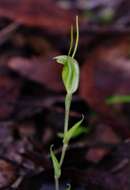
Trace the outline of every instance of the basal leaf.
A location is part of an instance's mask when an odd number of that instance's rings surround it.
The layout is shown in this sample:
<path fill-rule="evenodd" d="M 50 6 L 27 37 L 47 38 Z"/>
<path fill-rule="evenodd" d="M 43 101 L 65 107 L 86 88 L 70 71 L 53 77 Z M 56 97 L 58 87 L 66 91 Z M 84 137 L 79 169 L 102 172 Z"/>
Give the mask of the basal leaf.
<path fill-rule="evenodd" d="M 65 144 L 69 144 L 68 143 L 71 139 L 76 137 L 83 133 L 86 133 L 87 131 L 87 129 L 86 128 L 81 126 L 82 121 L 83 123 L 83 118 L 78 122 L 64 134 L 64 138 L 63 141 Z"/>
<path fill-rule="evenodd" d="M 59 162 L 56 157 L 52 149 L 53 145 L 50 147 L 50 153 L 53 164 L 54 172 L 55 177 L 59 178 L 61 174 L 61 170 Z"/>

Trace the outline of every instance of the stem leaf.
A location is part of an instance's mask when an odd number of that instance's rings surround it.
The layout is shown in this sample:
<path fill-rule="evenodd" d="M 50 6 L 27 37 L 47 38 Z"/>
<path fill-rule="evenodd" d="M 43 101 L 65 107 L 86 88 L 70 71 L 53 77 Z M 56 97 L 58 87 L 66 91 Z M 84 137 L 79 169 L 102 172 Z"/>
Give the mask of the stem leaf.
<path fill-rule="evenodd" d="M 72 94 L 78 89 L 79 81 L 79 75 L 80 75 L 78 62 L 73 58 L 70 56 L 64 55 L 60 55 L 62 56 L 58 56 L 53 59 L 56 59 L 57 63 L 59 63 L 63 65 L 62 78 L 64 85 L 68 94 Z"/>
<path fill-rule="evenodd" d="M 50 147 L 50 153 L 53 164 L 54 172 L 55 177 L 59 178 L 61 175 L 61 168 L 59 162 L 54 153 L 52 149 L 53 145 Z"/>
<path fill-rule="evenodd" d="M 64 144 L 68 144 L 71 139 L 76 137 L 83 133 L 86 133 L 87 131 L 87 129 L 86 128 L 81 126 L 81 122 L 82 123 L 84 118 L 81 119 L 81 120 L 77 122 L 73 127 L 72 125 L 72 129 L 71 127 L 67 132 L 66 131 L 64 135 L 63 142 Z"/>

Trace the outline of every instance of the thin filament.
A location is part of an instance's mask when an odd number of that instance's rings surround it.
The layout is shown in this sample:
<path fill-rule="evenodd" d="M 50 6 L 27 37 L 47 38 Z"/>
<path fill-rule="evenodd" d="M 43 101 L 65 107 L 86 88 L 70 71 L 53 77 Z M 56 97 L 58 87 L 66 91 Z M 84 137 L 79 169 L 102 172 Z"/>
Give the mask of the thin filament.
<path fill-rule="evenodd" d="M 78 47 L 79 37 L 79 27 L 78 16 L 76 16 L 76 40 L 74 50 L 72 56 L 73 59 L 75 55 Z"/>
<path fill-rule="evenodd" d="M 73 35 L 73 25 L 71 25 L 71 29 L 70 38 L 70 46 L 68 54 L 70 56 L 73 46 L 73 38 L 74 40 Z"/>

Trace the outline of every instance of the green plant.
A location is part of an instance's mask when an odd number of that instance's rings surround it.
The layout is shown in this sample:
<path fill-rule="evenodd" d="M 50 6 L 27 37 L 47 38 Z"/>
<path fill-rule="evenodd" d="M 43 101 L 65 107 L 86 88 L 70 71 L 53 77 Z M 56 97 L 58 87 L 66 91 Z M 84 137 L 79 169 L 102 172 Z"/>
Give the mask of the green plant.
<path fill-rule="evenodd" d="M 71 190 L 71 186 L 72 185 L 68 184 L 66 190 Z"/>
<path fill-rule="evenodd" d="M 85 128 L 81 125 L 83 120 L 83 116 L 82 119 L 69 129 L 68 130 L 69 124 L 69 117 L 70 109 L 72 98 L 73 93 L 75 93 L 78 88 L 79 84 L 79 76 L 80 74 L 79 67 L 78 63 L 75 58 L 74 59 L 77 50 L 79 38 L 79 32 L 78 19 L 78 15 L 76 18 L 76 39 L 74 48 L 73 52 L 72 53 L 73 46 L 73 26 L 71 26 L 71 31 L 70 48 L 68 54 L 69 55 L 61 55 L 54 58 L 57 62 L 58 63 L 63 65 L 62 76 L 62 81 L 63 81 L 67 94 L 66 92 L 65 103 L 65 110 L 64 129 L 64 133 L 61 133 L 59 134 L 60 136 L 63 140 L 63 145 L 60 160 L 57 159 L 51 146 L 50 151 L 51 158 L 53 163 L 54 172 L 55 184 L 55 189 L 58 190 L 59 190 L 59 180 L 61 175 L 61 171 L 62 165 L 64 161 L 65 156 L 69 143 L 71 139 L 76 137 L 82 133 L 86 132 L 86 128 Z M 67 189 L 71 190 L 69 189 L 71 188 L 69 185 Z"/>
<path fill-rule="evenodd" d="M 119 104 L 126 103 L 130 103 L 130 95 L 114 95 L 116 96 L 111 96 L 107 98 L 106 103 L 109 104 Z"/>

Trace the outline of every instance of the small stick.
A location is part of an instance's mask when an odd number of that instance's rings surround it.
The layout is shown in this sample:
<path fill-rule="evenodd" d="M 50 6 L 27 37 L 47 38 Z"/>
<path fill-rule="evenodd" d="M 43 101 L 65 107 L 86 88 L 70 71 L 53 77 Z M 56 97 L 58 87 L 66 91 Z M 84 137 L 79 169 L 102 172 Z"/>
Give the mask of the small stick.
<path fill-rule="evenodd" d="M 0 31 L 0 45 L 1 45 L 9 38 L 10 34 L 16 30 L 19 26 L 19 24 L 15 22 L 14 22 L 10 24 Z"/>

